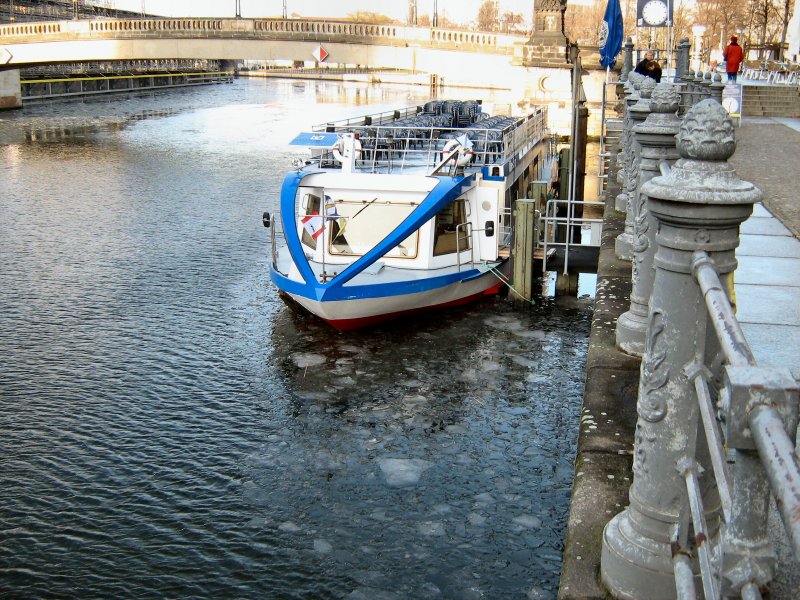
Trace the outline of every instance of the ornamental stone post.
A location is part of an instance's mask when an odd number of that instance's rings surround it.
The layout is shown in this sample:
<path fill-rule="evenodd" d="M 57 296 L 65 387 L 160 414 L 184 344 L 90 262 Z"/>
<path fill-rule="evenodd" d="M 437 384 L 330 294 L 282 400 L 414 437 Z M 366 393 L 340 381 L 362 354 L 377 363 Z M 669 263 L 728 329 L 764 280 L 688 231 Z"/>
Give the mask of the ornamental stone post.
<path fill-rule="evenodd" d="M 703 91 L 704 73 L 699 69 L 695 72 L 695 76 L 693 89 L 694 93 L 693 95 L 692 106 L 697 104 L 705 98 Z"/>
<path fill-rule="evenodd" d="M 621 150 L 618 154 L 617 160 L 619 167 L 617 177 L 622 189 L 615 199 L 615 209 L 621 212 L 626 211 L 628 193 L 625 189 L 625 175 L 630 159 L 631 154 L 630 149 L 632 134 L 632 119 L 630 113 L 630 107 L 639 101 L 638 86 L 645 77 L 637 72 L 630 72 L 625 87 L 625 91 L 623 123 L 623 129 L 621 139 Z"/>
<path fill-rule="evenodd" d="M 711 89 L 712 83 L 712 79 L 713 75 L 711 71 L 706 71 L 703 76 L 702 85 L 703 93 L 702 99 L 707 99 L 712 97 L 712 93 Z"/>
<path fill-rule="evenodd" d="M 679 43 L 677 48 L 676 67 L 676 75 L 675 73 L 676 82 L 678 82 L 688 74 L 690 57 L 690 48 L 691 46 L 688 38 L 684 38 Z"/>
<path fill-rule="evenodd" d="M 616 333 L 617 347 L 628 354 L 641 357 L 644 352 L 648 319 L 648 311 L 654 276 L 653 259 L 655 252 L 655 236 L 657 224 L 648 207 L 646 195 L 641 190 L 645 183 L 660 175 L 660 161 L 667 161 L 671 166 L 678 158 L 675 136 L 679 131 L 681 121 L 676 115 L 680 99 L 679 94 L 672 84 L 663 81 L 655 87 L 650 99 L 650 112 L 645 121 L 633 129 L 640 148 L 639 181 L 635 198 L 633 233 L 632 287 L 629 310 L 620 316 L 617 322 Z"/>
<path fill-rule="evenodd" d="M 627 167 L 625 171 L 626 215 L 624 231 L 615 239 L 615 253 L 618 259 L 631 261 L 633 257 L 633 221 L 635 217 L 633 209 L 637 190 L 640 148 L 635 136 L 632 132 L 636 125 L 644 121 L 649 113 L 650 96 L 657 83 L 652 78 L 644 77 L 639 87 L 639 101 L 628 109 L 632 124 Z"/>
<path fill-rule="evenodd" d="M 634 45 L 631 37 L 627 37 L 624 47 L 624 61 L 621 73 L 620 81 L 627 81 L 628 75 L 633 69 L 633 49 Z"/>
<path fill-rule="evenodd" d="M 601 579 L 614 598 L 668 600 L 676 597 L 670 541 L 686 496 L 685 483 L 677 465 L 696 460 L 705 473 L 699 477 L 708 526 L 706 540 L 717 535 L 719 498 L 710 485 L 712 466 L 699 452 L 707 445 L 697 438 L 698 404 L 687 369 L 706 354 L 707 313 L 699 286 L 692 276 L 692 253 L 705 250 L 726 282 L 736 266 L 735 250 L 739 243 L 739 227 L 762 195 L 752 184 L 740 180 L 727 160 L 735 150 L 734 128 L 724 109 L 712 100 L 706 100 L 689 110 L 676 138 L 680 157 L 667 176 L 654 178 L 642 187 L 658 224 L 654 287 L 649 310 L 646 348 L 641 367 L 633 467 L 634 477 L 629 494 L 631 504 L 604 527 L 601 561 Z M 685 455 L 696 444 L 698 457 Z"/>
<path fill-rule="evenodd" d="M 722 99 L 722 93 L 725 85 L 722 81 L 721 73 L 714 73 L 713 75 L 712 82 L 710 88 L 711 98 L 720 103 L 721 103 Z"/>
<path fill-rule="evenodd" d="M 690 69 L 688 69 L 682 78 L 682 82 L 681 107 L 680 114 L 684 114 L 691 108 L 693 99 L 693 93 L 694 72 Z"/>

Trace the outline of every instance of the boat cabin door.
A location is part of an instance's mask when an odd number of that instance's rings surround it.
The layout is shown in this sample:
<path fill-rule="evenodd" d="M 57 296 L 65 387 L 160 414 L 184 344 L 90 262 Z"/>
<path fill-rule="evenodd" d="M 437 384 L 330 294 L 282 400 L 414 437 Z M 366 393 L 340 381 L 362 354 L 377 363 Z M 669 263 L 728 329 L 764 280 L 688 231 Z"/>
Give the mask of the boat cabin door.
<path fill-rule="evenodd" d="M 491 188 L 477 187 L 473 191 L 476 195 L 476 211 L 474 211 L 473 229 L 476 240 L 477 255 L 480 260 L 492 261 L 497 260 L 499 253 L 501 224 L 499 220 L 499 190 Z"/>

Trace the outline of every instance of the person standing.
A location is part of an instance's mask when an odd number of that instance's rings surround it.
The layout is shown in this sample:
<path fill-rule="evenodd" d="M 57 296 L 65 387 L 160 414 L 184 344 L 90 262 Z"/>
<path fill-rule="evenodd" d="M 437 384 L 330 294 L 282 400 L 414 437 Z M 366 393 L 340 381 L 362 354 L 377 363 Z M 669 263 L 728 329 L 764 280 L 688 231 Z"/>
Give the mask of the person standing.
<path fill-rule="evenodd" d="M 723 53 L 723 57 L 726 61 L 727 82 L 736 82 L 739 68 L 743 58 L 743 52 L 742 47 L 738 45 L 736 36 L 732 36 L 730 39 L 730 43 L 725 49 Z"/>
<path fill-rule="evenodd" d="M 648 76 L 647 70 L 648 64 L 654 60 L 654 54 L 652 50 L 648 50 L 645 54 L 643 59 L 637 64 L 634 70 L 635 72 L 643 75 Z"/>

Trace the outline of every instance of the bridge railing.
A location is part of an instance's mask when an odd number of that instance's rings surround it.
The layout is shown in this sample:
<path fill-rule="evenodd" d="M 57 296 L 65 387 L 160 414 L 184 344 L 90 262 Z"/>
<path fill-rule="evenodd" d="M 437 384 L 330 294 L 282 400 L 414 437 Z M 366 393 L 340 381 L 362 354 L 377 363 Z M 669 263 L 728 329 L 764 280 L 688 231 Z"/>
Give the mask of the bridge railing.
<path fill-rule="evenodd" d="M 399 45 L 418 44 L 425 46 L 454 48 L 487 52 L 513 53 L 514 46 L 525 41 L 525 36 L 484 32 L 339 21 L 295 19 L 277 19 L 150 18 L 146 19 L 104 19 L 19 23 L 0 26 L 0 39 L 21 43 L 41 42 L 66 36 L 101 37 L 132 37 L 157 35 L 250 37 L 260 39 L 279 39 L 351 42 Z"/>
<path fill-rule="evenodd" d="M 776 560 L 767 522 L 773 496 L 795 555 L 800 560 L 800 463 L 796 451 L 798 386 L 788 369 L 758 367 L 730 300 L 741 226 L 762 194 L 750 183 L 740 180 L 726 161 L 736 149 L 732 119 L 717 101 L 709 97 L 691 107 L 682 122 L 676 116 L 680 95 L 669 82 L 653 87 L 630 77 L 648 102 L 650 114 L 633 128 L 625 149 L 630 154 L 626 179 L 637 183 L 629 189 L 628 209 L 633 215 L 633 286 L 630 309 L 617 322 L 617 346 L 633 349 L 636 334 L 642 332 L 642 362 L 637 401 L 637 420 L 630 505 L 607 524 L 603 536 L 601 579 L 614 597 L 695 598 L 695 584 L 702 585 L 704 598 L 738 597 L 757 598 L 773 578 Z M 644 309 L 644 326 L 635 324 Z M 668 146 L 677 139 L 677 155 Z"/>

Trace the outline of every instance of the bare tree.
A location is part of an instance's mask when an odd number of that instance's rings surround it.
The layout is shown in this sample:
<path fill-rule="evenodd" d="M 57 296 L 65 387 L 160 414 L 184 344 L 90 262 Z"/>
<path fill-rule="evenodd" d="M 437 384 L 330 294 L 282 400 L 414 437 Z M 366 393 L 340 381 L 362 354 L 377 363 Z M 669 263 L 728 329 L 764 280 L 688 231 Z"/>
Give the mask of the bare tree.
<path fill-rule="evenodd" d="M 510 12 L 504 12 L 500 18 L 501 28 L 502 32 L 507 33 L 514 31 L 520 31 L 524 21 L 522 14 Z"/>
<path fill-rule="evenodd" d="M 478 28 L 483 31 L 496 31 L 498 23 L 498 10 L 497 3 L 493 0 L 484 0 L 479 9 L 477 19 Z"/>

